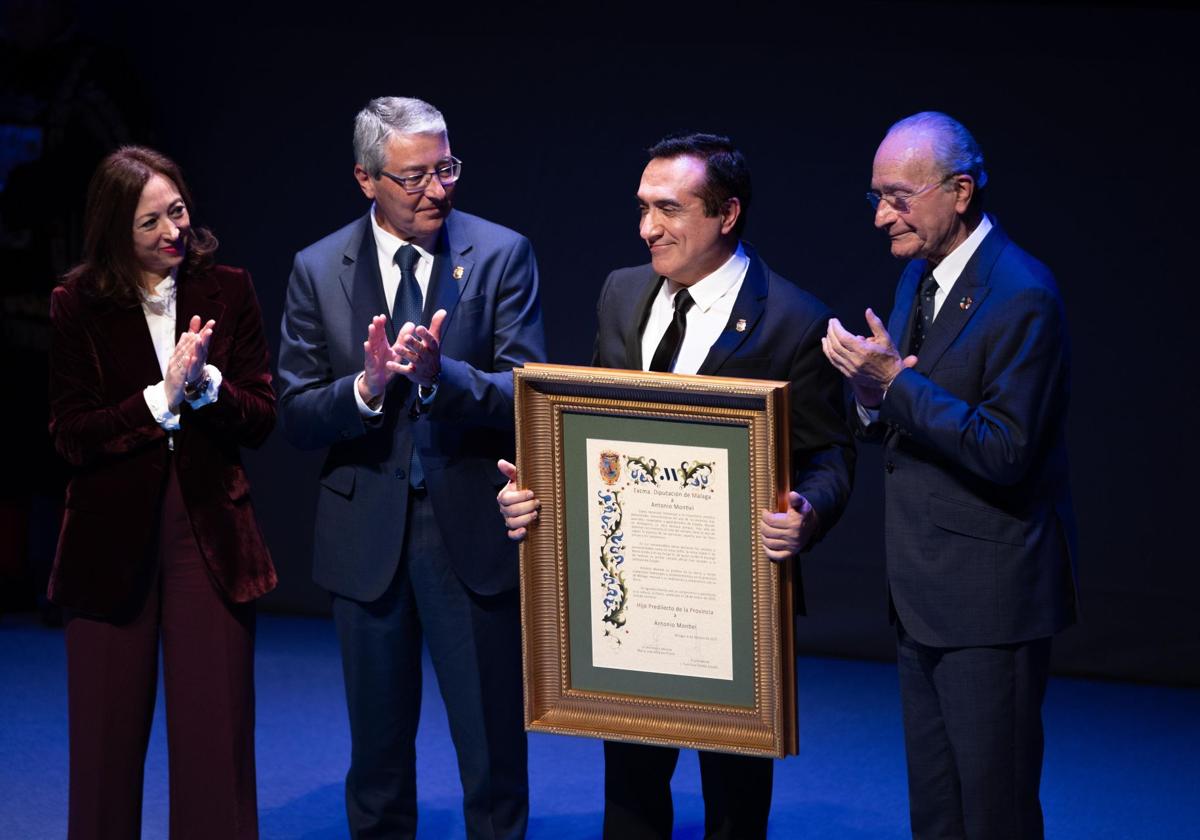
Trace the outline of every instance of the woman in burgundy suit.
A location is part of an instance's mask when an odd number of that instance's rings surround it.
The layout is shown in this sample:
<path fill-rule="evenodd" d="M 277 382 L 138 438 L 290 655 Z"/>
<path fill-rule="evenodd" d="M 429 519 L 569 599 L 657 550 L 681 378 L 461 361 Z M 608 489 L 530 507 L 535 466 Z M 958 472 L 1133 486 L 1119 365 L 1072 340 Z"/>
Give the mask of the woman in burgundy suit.
<path fill-rule="evenodd" d="M 238 448 L 262 444 L 274 425 L 275 408 L 260 312 L 247 271 L 213 264 L 216 238 L 190 222 L 191 197 L 176 164 L 151 149 L 124 146 L 102 161 L 88 189 L 84 256 L 51 297 L 51 431 L 57 451 L 74 467 L 48 595 L 66 610 L 70 749 L 69 838 L 139 838 L 143 769 L 154 704 L 160 638 L 162 647 L 169 755 L 171 838 L 252 838 L 258 836 L 254 750 L 253 600 L 274 588 L 276 575 L 253 513 Z"/>

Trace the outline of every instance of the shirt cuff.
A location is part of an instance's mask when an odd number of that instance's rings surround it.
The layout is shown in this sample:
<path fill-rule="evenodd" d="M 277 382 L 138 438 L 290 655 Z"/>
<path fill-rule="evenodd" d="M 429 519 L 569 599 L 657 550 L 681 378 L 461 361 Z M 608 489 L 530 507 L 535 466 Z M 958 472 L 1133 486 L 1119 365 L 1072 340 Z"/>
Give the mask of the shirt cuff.
<path fill-rule="evenodd" d="M 194 409 L 198 409 L 208 404 L 217 402 L 219 395 L 219 389 L 223 378 L 219 369 L 210 364 L 206 364 L 204 368 L 207 386 L 195 399 L 187 399 L 188 404 Z"/>
<path fill-rule="evenodd" d="M 425 386 L 419 386 L 418 391 L 418 398 L 423 406 L 429 406 L 433 401 L 438 391 L 438 384 L 436 381 L 426 390 Z"/>
<path fill-rule="evenodd" d="M 868 426 L 879 421 L 880 411 L 878 408 L 872 409 L 865 407 L 856 400 L 856 407 L 859 419 L 864 427 Z"/>
<path fill-rule="evenodd" d="M 146 387 L 143 392 L 146 403 L 156 423 L 165 430 L 170 431 L 178 430 L 180 426 L 180 415 L 171 411 L 166 398 L 164 384 L 161 380 L 159 383 Z"/>
<path fill-rule="evenodd" d="M 358 386 L 365 373 L 359 373 L 354 381 L 352 389 L 361 416 L 368 418 L 381 416 L 383 412 L 382 407 L 384 403 L 381 397 L 378 408 L 371 408 L 362 398 Z"/>

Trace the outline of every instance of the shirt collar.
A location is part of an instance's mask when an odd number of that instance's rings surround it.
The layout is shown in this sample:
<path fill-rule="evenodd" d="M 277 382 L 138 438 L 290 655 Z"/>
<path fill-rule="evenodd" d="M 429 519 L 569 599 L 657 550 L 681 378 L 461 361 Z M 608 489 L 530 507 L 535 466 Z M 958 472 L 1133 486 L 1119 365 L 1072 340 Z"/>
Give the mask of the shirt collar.
<path fill-rule="evenodd" d="M 369 215 L 374 237 L 380 257 L 386 264 L 390 264 L 393 260 L 397 251 L 405 244 L 412 245 L 417 251 L 421 259 L 433 260 L 433 255 L 415 243 L 406 241 L 392 234 L 381 227 L 378 223 L 376 215 L 376 203 L 372 202 Z"/>
<path fill-rule="evenodd" d="M 156 284 L 153 290 L 148 293 L 143 286 L 140 290 L 143 306 L 159 314 L 165 313 L 174 301 L 176 285 L 177 267 Z"/>
<path fill-rule="evenodd" d="M 725 263 L 716 270 L 687 288 L 696 308 L 705 313 L 744 277 L 749 264 L 749 260 L 740 242 L 735 251 Z M 668 296 L 673 298 L 673 293 Z"/>
<path fill-rule="evenodd" d="M 932 272 L 940 290 L 944 293 L 948 293 L 985 237 L 994 227 L 989 217 L 985 214 L 975 229 L 962 243 L 954 249 L 934 268 Z"/>

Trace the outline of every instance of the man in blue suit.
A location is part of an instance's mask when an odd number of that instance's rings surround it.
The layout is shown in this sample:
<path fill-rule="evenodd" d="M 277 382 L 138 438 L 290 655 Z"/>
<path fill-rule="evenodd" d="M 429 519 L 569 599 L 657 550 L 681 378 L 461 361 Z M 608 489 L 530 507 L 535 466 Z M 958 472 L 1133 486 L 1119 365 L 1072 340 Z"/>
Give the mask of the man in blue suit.
<path fill-rule="evenodd" d="M 754 248 L 741 240 L 751 199 L 750 171 L 743 155 L 726 137 L 704 133 L 666 137 L 650 149 L 637 194 L 641 217 L 639 234 L 649 249 L 650 263 L 611 272 L 600 293 L 593 366 L 790 381 L 791 484 L 788 511 L 761 513 L 758 532 L 766 555 L 782 561 L 814 545 L 835 525 L 850 495 L 855 455 L 852 433 L 844 417 L 843 383 L 822 357 L 820 342 L 832 313 L 821 301 L 771 270 Z M 674 815 L 670 787 L 679 749 L 606 740 L 604 840 L 670 840 Z M 699 759 L 705 806 L 705 837 L 744 840 L 766 837 L 772 790 L 773 760 L 702 750 Z M 530 490 L 518 490 L 514 465 L 501 463 L 512 482 L 496 497 L 512 538 L 520 540 L 536 520 L 539 503 Z"/>
<path fill-rule="evenodd" d="M 364 216 L 296 254 L 288 288 L 279 358 L 281 422 L 286 436 L 301 449 L 329 448 L 321 473 L 315 525 L 314 579 L 329 591 L 341 646 L 352 743 L 345 797 L 351 834 L 357 838 L 414 837 L 416 829 L 415 739 L 421 693 L 421 649 L 423 636 L 431 653 L 458 758 L 467 833 L 472 838 L 522 837 L 527 824 L 528 790 L 522 705 L 516 549 L 495 529 L 462 527 L 474 518 L 493 518 L 495 493 L 505 482 L 495 466 L 495 452 L 513 450 L 512 367 L 545 357 L 536 263 L 529 241 L 512 231 L 451 207 L 462 164 L 451 154 L 444 118 L 421 100 L 391 97 L 372 100 L 356 117 L 354 175 L 372 207 Z"/>
<path fill-rule="evenodd" d="M 1069 349 L 1063 305 L 1050 270 L 1015 245 L 982 209 L 986 173 L 978 145 L 964 126 L 944 114 L 923 111 L 892 126 L 875 155 L 869 200 L 875 208 L 875 225 L 889 236 L 893 255 L 911 260 L 902 274 L 887 328 L 868 308 L 869 336 L 852 335 L 834 318 L 823 345 L 828 359 L 850 380 L 863 433 L 884 444 L 887 568 L 893 617 L 898 631 L 898 663 L 905 730 L 912 832 L 915 838 L 1042 838 L 1043 824 L 1039 795 L 1043 747 L 1041 708 L 1049 671 L 1051 636 L 1075 620 L 1075 527 L 1069 491 L 1065 432 L 1069 384 Z"/>

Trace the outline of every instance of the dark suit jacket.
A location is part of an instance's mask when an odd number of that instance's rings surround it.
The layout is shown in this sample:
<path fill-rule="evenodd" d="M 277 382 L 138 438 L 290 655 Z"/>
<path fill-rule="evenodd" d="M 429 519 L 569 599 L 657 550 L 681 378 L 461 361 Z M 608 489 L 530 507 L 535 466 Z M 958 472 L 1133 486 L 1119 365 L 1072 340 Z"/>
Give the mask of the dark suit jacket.
<path fill-rule="evenodd" d="M 495 466 L 497 457 L 513 451 L 512 367 L 545 358 L 536 264 L 529 240 L 512 231 L 455 209 L 445 220 L 426 297 L 424 323 L 439 307 L 448 311 L 442 333 L 442 367 L 437 394 L 430 407 L 414 412 L 415 390 L 404 376 L 394 377 L 385 395 L 383 418 L 369 422 L 360 415 L 352 388 L 364 364 L 363 344 L 371 317 L 387 310 L 369 217 L 365 216 L 296 254 L 287 293 L 279 359 L 281 423 L 285 435 L 301 449 L 330 448 L 321 473 L 315 528 L 314 579 L 324 588 L 355 600 L 370 601 L 381 596 L 394 576 L 403 545 L 411 452 L 416 447 L 453 569 L 470 589 L 485 595 L 514 589 L 519 579 L 515 547 L 496 524 L 495 495 L 506 481 Z"/>
<path fill-rule="evenodd" d="M 750 245 L 743 245 L 751 262 L 725 329 L 713 344 L 698 374 L 790 381 L 790 424 L 793 489 L 805 496 L 818 514 L 819 529 L 810 544 L 814 544 L 837 522 L 851 492 L 855 454 L 853 436 L 845 418 L 842 379 L 823 356 L 820 341 L 832 312 L 816 298 L 770 270 Z M 642 370 L 641 335 L 661 280 L 651 265 L 615 270 L 605 281 L 598 303 L 598 327 L 592 364 L 596 366 Z M 743 332 L 735 328 L 740 320 L 746 321 Z"/>
<path fill-rule="evenodd" d="M 135 608 L 153 574 L 159 513 L 170 456 L 167 433 L 153 420 L 142 391 L 163 378 L 141 306 L 125 308 L 89 297 L 74 281 L 56 287 L 51 297 L 50 430 L 57 450 L 74 468 L 67 491 L 66 510 L 48 592 L 53 602 L 81 613 L 105 617 Z M 177 284 L 176 333 L 183 333 L 192 314 L 217 321 L 207 360 L 223 374 L 217 402 L 196 410 L 183 405 L 180 430 L 174 433 L 174 466 L 196 538 L 215 584 L 232 602 L 247 602 L 275 588 L 276 575 L 254 515 L 238 447 L 261 445 L 275 424 L 275 406 L 259 307 L 247 271 L 219 266 L 192 277 L 181 271 Z"/>
<path fill-rule="evenodd" d="M 918 366 L 900 374 L 889 389 L 872 432 L 881 433 L 885 447 L 885 524 L 888 576 L 894 610 L 913 639 L 931 646 L 964 646 L 1012 643 L 1051 635 L 1074 620 L 1075 525 L 1069 491 L 1065 429 L 1069 391 L 1069 345 L 1062 303 L 1050 270 L 1012 243 L 997 225 L 984 239 L 947 297 L 920 350 Z M 917 286 L 927 264 L 921 259 L 908 265 L 900 280 L 888 331 L 907 347 Z"/>

